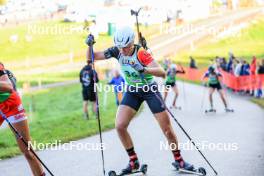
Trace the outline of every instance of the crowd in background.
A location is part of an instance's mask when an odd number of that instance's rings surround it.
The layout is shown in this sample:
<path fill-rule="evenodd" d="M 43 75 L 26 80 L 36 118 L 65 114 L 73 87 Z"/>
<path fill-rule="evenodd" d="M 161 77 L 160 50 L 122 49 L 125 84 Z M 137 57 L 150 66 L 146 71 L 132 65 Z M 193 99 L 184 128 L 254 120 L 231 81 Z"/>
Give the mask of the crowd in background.
<path fill-rule="evenodd" d="M 238 58 L 236 57 L 231 53 L 229 53 L 229 58 L 227 62 L 226 59 L 227 58 L 216 56 L 215 60 L 214 60 L 217 65 L 218 69 L 220 67 L 221 69 L 238 77 L 239 76 L 249 75 L 262 74 L 264 73 L 264 59 L 258 60 L 257 59 L 254 55 L 252 58 L 251 63 L 250 63 L 246 60 L 242 58 Z"/>
<path fill-rule="evenodd" d="M 264 59 L 257 59 L 254 55 L 250 63 L 245 59 L 241 57 L 235 57 L 233 53 L 231 53 L 230 51 L 228 61 L 225 57 L 221 57 L 217 56 L 213 59 L 211 59 L 211 63 L 210 65 L 214 67 L 216 70 L 220 71 L 220 70 L 230 74 L 237 78 L 241 78 L 243 76 L 249 76 L 254 75 L 256 76 L 260 74 L 264 74 Z M 243 95 L 248 95 L 253 96 L 257 98 L 261 98 L 263 96 L 263 92 L 261 87 L 257 88 L 249 88 L 242 90 L 235 90 L 231 88 L 230 89 Z M 189 58 L 189 68 L 194 69 L 198 69 L 198 67 L 195 60 L 196 59 L 191 56 Z M 163 64 L 166 71 L 166 66 L 171 62 L 169 58 L 165 58 L 163 62 Z M 262 85 L 262 82 L 259 84 Z"/>
<path fill-rule="evenodd" d="M 253 75 L 262 74 L 264 74 L 264 59 L 257 59 L 254 55 L 250 63 L 245 59 L 241 57 L 235 57 L 233 53 L 230 52 L 229 55 L 228 62 L 225 57 L 221 57 L 217 56 L 212 61 L 215 66 L 215 68 L 217 68 L 227 72 L 235 76 L 236 77 Z M 238 91 L 242 94 L 244 94 L 254 96 L 258 98 L 261 98 L 262 96 L 262 89 L 257 89 L 259 90 L 244 90 Z"/>

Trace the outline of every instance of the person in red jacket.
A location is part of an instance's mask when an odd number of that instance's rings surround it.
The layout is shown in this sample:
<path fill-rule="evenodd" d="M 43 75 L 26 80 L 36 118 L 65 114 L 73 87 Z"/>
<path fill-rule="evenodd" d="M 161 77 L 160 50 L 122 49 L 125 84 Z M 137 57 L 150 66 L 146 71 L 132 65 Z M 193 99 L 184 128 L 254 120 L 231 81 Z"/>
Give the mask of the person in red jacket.
<path fill-rule="evenodd" d="M 250 65 L 250 75 L 255 75 L 257 72 L 257 60 L 256 56 L 253 56 L 252 61 Z M 252 87 L 251 90 L 251 94 L 250 92 L 251 96 L 254 96 L 254 93 L 255 91 Z"/>
<path fill-rule="evenodd" d="M 253 55 L 252 61 L 250 65 L 250 75 L 255 75 L 256 74 L 257 66 L 257 58 L 254 56 Z"/>
<path fill-rule="evenodd" d="M 25 111 L 22 104 L 21 99 L 15 89 L 13 81 L 14 79 L 10 78 L 2 63 L 0 63 L 0 109 L 2 113 L 6 116 L 9 121 L 14 127 L 22 136 L 27 142 L 29 145 L 31 140 L 29 132 L 29 127 Z M 24 144 L 20 139 L 16 138 L 18 146 L 28 162 L 32 172 L 34 176 L 45 176 L 44 170 L 43 169 L 40 163 L 37 159 L 31 152 Z M 0 126 L 1 126 L 5 119 L 0 114 Z"/>

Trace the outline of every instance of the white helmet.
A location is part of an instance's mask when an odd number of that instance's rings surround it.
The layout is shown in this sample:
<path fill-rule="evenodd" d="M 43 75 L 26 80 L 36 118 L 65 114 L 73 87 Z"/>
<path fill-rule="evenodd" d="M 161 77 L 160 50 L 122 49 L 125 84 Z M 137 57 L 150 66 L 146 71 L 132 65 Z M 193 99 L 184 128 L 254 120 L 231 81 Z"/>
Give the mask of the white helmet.
<path fill-rule="evenodd" d="M 133 29 L 127 26 L 125 27 L 123 27 L 116 31 L 115 35 L 114 36 L 114 42 L 115 46 L 121 48 L 125 47 L 129 44 L 134 41 L 135 37 L 135 35 Z"/>

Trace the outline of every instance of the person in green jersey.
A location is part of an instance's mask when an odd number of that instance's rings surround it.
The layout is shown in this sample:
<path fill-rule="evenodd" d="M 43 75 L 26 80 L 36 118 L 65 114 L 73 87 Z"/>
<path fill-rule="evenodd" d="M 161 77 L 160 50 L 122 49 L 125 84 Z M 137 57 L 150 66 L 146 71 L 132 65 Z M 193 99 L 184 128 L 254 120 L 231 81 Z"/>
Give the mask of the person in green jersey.
<path fill-rule="evenodd" d="M 164 98 L 164 102 L 166 102 L 167 97 L 169 89 L 172 88 L 175 94 L 171 108 L 181 108 L 176 106 L 176 101 L 178 97 L 179 93 L 179 92 L 176 82 L 176 74 L 184 74 L 185 72 L 183 68 L 177 69 L 177 65 L 173 64 L 172 63 L 169 67 L 169 69 L 167 71 L 167 75 L 165 83 L 166 88 L 165 86 Z"/>
<path fill-rule="evenodd" d="M 212 66 L 211 65 L 208 69 L 208 71 L 204 74 L 203 78 L 203 82 L 205 78 L 208 78 L 209 94 L 210 108 L 209 112 L 214 111 L 213 100 L 213 94 L 216 89 L 219 93 L 225 107 L 226 112 L 231 110 L 228 108 L 226 99 L 224 95 L 224 92 L 221 85 L 220 78 L 221 77 L 222 77 L 221 73 L 216 71 L 214 67 Z M 204 85 L 206 85 L 205 82 Z"/>
<path fill-rule="evenodd" d="M 116 114 L 116 129 L 120 139 L 129 157 L 129 163 L 127 167 L 122 170 L 122 174 L 127 174 L 139 169 L 140 165 L 139 160 L 135 151 L 132 139 L 127 129 L 131 121 L 139 109 L 142 102 L 146 101 L 155 118 L 159 124 L 170 145 L 178 146 L 172 150 L 175 162 L 175 164 L 182 168 L 189 170 L 193 170 L 194 166 L 184 161 L 181 155 L 178 145 L 178 141 L 171 124 L 168 113 L 156 83 L 154 80 L 154 76 L 165 78 L 166 74 L 164 70 L 154 59 L 150 53 L 149 53 L 139 45 L 134 44 L 135 35 L 133 29 L 129 27 L 122 27 L 114 34 L 114 42 L 115 46 L 109 48 L 103 51 L 94 52 L 94 60 L 101 60 L 113 58 L 116 58 L 119 63 L 125 79 L 126 89 L 119 107 Z M 88 46 L 87 55 L 87 59 L 91 59 L 90 47 L 95 43 L 91 36 L 87 36 L 86 43 Z"/>

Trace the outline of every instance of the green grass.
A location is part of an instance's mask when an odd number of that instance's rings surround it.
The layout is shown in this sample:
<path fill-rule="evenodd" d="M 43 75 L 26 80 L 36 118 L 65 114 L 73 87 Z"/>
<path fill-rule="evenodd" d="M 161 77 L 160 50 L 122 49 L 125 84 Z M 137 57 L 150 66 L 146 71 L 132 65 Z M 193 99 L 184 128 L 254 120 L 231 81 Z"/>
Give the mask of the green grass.
<path fill-rule="evenodd" d="M 5 28 L 0 29 L 0 49 L 1 51 L 0 56 L 0 60 L 4 62 L 25 60 L 40 57 L 52 56 L 57 55 L 73 52 L 78 53 L 85 50 L 86 46 L 83 42 L 88 34 L 88 32 L 82 29 L 84 24 L 78 23 L 66 23 L 58 21 L 51 21 L 49 22 L 37 22 L 29 24 L 24 24 L 17 27 L 13 27 Z M 100 47 L 106 43 L 110 43 L 112 41 L 110 36 L 100 35 L 100 40 L 105 42 L 98 42 L 96 47 Z M 17 36 L 17 42 L 13 42 L 10 40 L 11 36 Z"/>
<path fill-rule="evenodd" d="M 30 130 L 33 141 L 44 143 L 55 142 L 53 141 L 59 140 L 63 142 L 67 142 L 89 136 L 97 133 L 98 129 L 97 120 L 94 119 L 96 115 L 93 115 L 91 120 L 87 121 L 83 119 L 82 112 L 82 107 L 81 86 L 79 85 L 74 85 L 44 90 L 31 94 L 27 94 L 23 96 L 23 103 L 29 117 L 30 125 Z M 105 130 L 113 128 L 114 124 L 116 109 L 114 93 L 108 93 L 108 100 L 105 108 L 103 105 L 103 93 L 99 93 L 100 109 L 100 114 L 102 121 L 102 129 Z M 0 130 L 0 159 L 12 157 L 20 153 L 17 147 L 14 136 L 11 133 L 9 129 Z M 29 111 L 31 105 L 33 112 Z M 92 114 L 90 108 L 90 117 Z"/>
<path fill-rule="evenodd" d="M 61 82 L 78 79 L 79 77 L 79 72 L 75 71 L 69 71 L 71 72 L 60 73 L 62 72 L 54 73 L 48 73 L 29 75 L 20 75 L 16 78 L 18 78 L 18 82 L 17 85 L 19 88 L 23 87 L 23 84 L 26 83 L 30 83 L 30 86 L 36 86 L 40 84 L 42 85 L 47 84 L 59 82 Z"/>
<path fill-rule="evenodd" d="M 257 104 L 261 107 L 264 108 L 264 98 L 260 99 L 255 98 L 251 99 L 251 101 Z"/>
<path fill-rule="evenodd" d="M 26 60 L 32 61 L 33 60 L 40 59 L 40 61 L 46 57 L 62 55 L 63 54 L 68 54 L 72 52 L 78 55 L 85 56 L 85 52 L 87 47 L 84 42 L 88 34 L 88 30 L 83 30 L 84 24 L 80 23 L 67 23 L 59 21 L 51 21 L 47 22 L 36 22 L 27 24 L 23 24 L 16 27 L 6 27 L 0 29 L 0 60 L 5 63 L 7 63 L 11 61 L 26 62 Z M 100 35 L 96 43 L 95 48 L 100 49 L 113 45 L 112 36 L 104 35 Z M 147 27 L 141 26 L 141 30 L 145 36 L 151 36 L 159 31 L 159 25 L 153 25 Z M 12 37 L 17 36 L 17 42 L 12 42 Z"/>
<path fill-rule="evenodd" d="M 17 84 L 20 89 L 22 87 L 24 83 L 30 83 L 30 86 L 36 86 L 40 84 L 42 85 L 47 84 L 61 82 L 73 80 L 78 80 L 79 78 L 79 73 L 81 69 L 80 67 L 78 70 L 74 69 L 71 69 L 63 71 L 59 70 L 58 72 L 46 72 L 34 74 L 28 74 L 25 72 L 24 74 L 20 74 L 22 73 L 16 75 L 18 82 Z M 100 76 L 104 76 L 106 70 L 109 71 L 109 69 L 105 68 L 96 67 L 96 70 L 99 75 Z M 42 70 L 45 70 L 43 67 Z"/>
<path fill-rule="evenodd" d="M 179 61 L 185 64 L 189 64 L 189 56 L 193 56 L 197 63 L 199 68 L 207 66 L 212 62 L 209 61 L 217 56 L 224 57 L 228 60 L 228 51 L 232 51 L 236 57 L 241 57 L 245 59 L 250 62 L 254 54 L 258 58 L 264 58 L 264 49 L 263 51 L 264 45 L 264 20 L 261 19 L 256 22 L 252 23 L 249 27 L 242 30 L 240 34 L 235 37 L 229 37 L 221 40 L 195 46 L 198 47 L 193 51 L 185 50 L 176 55 L 174 58 L 175 61 Z"/>

